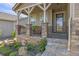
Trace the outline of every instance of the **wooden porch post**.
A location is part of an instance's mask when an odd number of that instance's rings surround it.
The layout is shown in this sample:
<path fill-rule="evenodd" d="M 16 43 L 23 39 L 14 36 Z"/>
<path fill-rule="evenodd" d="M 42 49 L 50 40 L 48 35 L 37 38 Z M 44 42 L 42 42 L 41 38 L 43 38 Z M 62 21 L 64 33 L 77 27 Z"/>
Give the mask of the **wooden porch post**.
<path fill-rule="evenodd" d="M 44 18 L 43 17 L 44 21 L 42 24 L 42 37 L 47 37 L 47 26 L 48 26 L 46 22 L 46 4 L 44 4 L 44 10 L 43 8 Z"/>
<path fill-rule="evenodd" d="M 44 2 L 43 7 L 40 5 L 37 6 L 40 7 L 43 11 L 44 16 L 43 20 L 44 20 L 42 24 L 42 37 L 47 37 L 47 30 L 48 32 L 47 27 L 48 29 L 48 24 L 46 20 L 46 11 L 51 4 L 49 3 L 46 7 L 46 2 L 45 4 Z"/>
<path fill-rule="evenodd" d="M 45 7 L 46 9 L 46 4 L 44 4 L 44 23 L 46 23 L 46 10 Z"/>
<path fill-rule="evenodd" d="M 27 25 L 27 30 L 26 28 L 27 31 L 26 35 L 29 36 L 30 36 L 30 9 L 28 7 L 28 21 L 26 27 Z"/>
<path fill-rule="evenodd" d="M 28 15 L 28 21 L 26 25 L 26 31 L 27 29 L 26 34 L 28 37 L 29 37 L 31 33 L 30 28 L 31 25 L 30 20 L 30 14 L 34 8 L 34 7 L 30 8 L 26 9 L 28 10 L 24 10 Z"/>

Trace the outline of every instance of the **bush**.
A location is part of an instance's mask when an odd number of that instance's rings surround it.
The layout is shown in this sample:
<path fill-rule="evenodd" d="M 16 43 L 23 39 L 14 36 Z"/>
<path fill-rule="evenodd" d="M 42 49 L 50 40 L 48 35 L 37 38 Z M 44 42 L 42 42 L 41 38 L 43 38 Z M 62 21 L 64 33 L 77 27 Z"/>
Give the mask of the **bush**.
<path fill-rule="evenodd" d="M 38 26 L 32 26 L 32 30 L 34 31 L 37 27 Z"/>
<path fill-rule="evenodd" d="M 19 42 L 15 42 L 16 43 L 12 44 L 7 45 L 11 48 L 15 48 L 13 49 L 18 50 L 21 45 Z"/>
<path fill-rule="evenodd" d="M 2 32 L 0 30 L 0 38 L 2 36 Z"/>
<path fill-rule="evenodd" d="M 17 55 L 17 51 L 14 51 L 10 53 L 9 56 L 16 56 Z"/>
<path fill-rule="evenodd" d="M 9 44 L 8 47 L 13 47 L 14 44 Z"/>
<path fill-rule="evenodd" d="M 32 30 L 35 31 L 40 28 L 38 27 L 40 26 L 32 26 Z"/>
<path fill-rule="evenodd" d="M 13 51 L 9 48 L 5 47 L 0 47 L 0 53 L 2 53 L 2 54 L 7 56 Z"/>
<path fill-rule="evenodd" d="M 31 44 L 33 43 L 28 43 L 27 46 L 27 51 L 28 51 L 32 54 L 36 54 L 40 52 L 42 53 L 45 49 L 46 44 L 47 46 L 47 42 L 46 38 L 45 38 L 41 39 L 41 40 L 37 45 Z"/>
<path fill-rule="evenodd" d="M 38 48 L 37 50 L 38 46 L 32 43 L 29 43 L 28 42 L 27 47 L 28 54 L 33 56 L 37 54 L 38 52 Z"/>
<path fill-rule="evenodd" d="M 40 43 L 39 41 L 39 47 L 38 48 L 39 52 L 43 52 L 45 49 L 46 44 L 47 46 L 47 41 L 44 37 L 44 39 L 41 39 Z"/>
<path fill-rule="evenodd" d="M 3 41 L 0 45 L 0 47 L 4 47 L 5 45 L 5 43 Z"/>
<path fill-rule="evenodd" d="M 35 46 L 31 43 L 28 43 L 27 46 L 27 50 L 29 51 L 33 51 Z"/>
<path fill-rule="evenodd" d="M 19 42 L 15 42 L 17 43 L 14 43 L 14 47 L 17 51 L 21 45 Z"/>
<path fill-rule="evenodd" d="M 14 30 L 11 34 L 11 35 L 13 39 L 16 35 L 16 32 Z"/>

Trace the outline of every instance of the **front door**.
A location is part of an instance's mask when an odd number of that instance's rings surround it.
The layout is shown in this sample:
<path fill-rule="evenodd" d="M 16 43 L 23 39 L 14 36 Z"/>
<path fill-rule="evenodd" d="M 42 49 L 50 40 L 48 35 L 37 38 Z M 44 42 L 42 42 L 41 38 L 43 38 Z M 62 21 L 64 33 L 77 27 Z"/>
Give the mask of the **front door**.
<path fill-rule="evenodd" d="M 54 32 L 64 32 L 64 13 L 60 12 L 62 13 L 55 13 L 54 24 Z"/>

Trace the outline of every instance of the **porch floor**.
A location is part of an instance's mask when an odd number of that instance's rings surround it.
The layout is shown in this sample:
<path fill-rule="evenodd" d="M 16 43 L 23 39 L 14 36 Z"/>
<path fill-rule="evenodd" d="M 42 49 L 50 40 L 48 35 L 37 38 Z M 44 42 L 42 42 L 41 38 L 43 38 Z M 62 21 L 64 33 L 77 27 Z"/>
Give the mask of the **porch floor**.
<path fill-rule="evenodd" d="M 65 56 L 69 55 L 69 54 L 67 50 L 67 40 L 65 39 L 61 39 L 51 38 L 47 38 L 48 43 L 47 44 L 46 49 L 43 53 L 42 56 Z"/>

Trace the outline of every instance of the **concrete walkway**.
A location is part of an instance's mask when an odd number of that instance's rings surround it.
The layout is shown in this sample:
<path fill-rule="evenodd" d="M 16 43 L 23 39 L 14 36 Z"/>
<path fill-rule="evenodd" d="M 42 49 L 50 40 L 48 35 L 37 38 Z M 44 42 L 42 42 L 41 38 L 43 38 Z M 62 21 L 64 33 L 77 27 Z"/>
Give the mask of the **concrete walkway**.
<path fill-rule="evenodd" d="M 65 56 L 69 55 L 67 49 L 67 40 L 65 39 L 59 39 L 51 38 L 47 38 L 48 43 L 47 44 L 46 49 L 43 53 L 42 56 Z"/>

